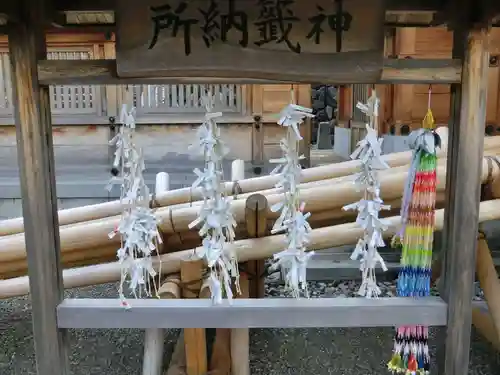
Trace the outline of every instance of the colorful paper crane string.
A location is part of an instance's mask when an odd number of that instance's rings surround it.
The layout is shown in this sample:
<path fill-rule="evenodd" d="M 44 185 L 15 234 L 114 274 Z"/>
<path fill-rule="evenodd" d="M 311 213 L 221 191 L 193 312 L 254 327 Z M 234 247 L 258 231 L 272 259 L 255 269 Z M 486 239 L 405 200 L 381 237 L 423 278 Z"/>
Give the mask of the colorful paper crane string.
<path fill-rule="evenodd" d="M 437 163 L 436 148 L 439 144 L 439 139 L 434 130 L 434 120 L 430 108 L 423 121 L 423 128 L 411 133 L 409 138 L 410 146 L 413 150 L 413 159 L 408 177 L 408 183 L 403 200 L 401 216 L 403 229 L 400 233 L 402 248 L 401 268 L 398 279 L 397 288 L 397 294 L 401 297 L 424 297 L 430 295 L 430 285 L 433 239 L 433 233 L 435 225 L 436 177 L 436 167 Z M 407 375 L 428 375 L 430 363 L 428 344 L 428 328 L 423 326 L 404 326 L 398 328 L 395 337 L 393 356 L 387 367 L 394 373 L 399 373 Z"/>

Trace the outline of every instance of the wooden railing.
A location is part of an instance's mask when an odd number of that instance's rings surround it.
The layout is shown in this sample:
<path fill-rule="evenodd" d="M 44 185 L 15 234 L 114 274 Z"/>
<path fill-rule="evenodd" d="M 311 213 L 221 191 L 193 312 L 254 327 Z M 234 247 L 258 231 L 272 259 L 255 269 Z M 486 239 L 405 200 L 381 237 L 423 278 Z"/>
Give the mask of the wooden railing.
<path fill-rule="evenodd" d="M 351 100 L 352 106 L 352 120 L 358 122 L 366 122 L 367 118 L 365 114 L 363 114 L 360 110 L 356 108 L 357 102 L 366 103 L 368 99 L 368 89 L 369 85 L 363 84 L 353 84 L 352 87 L 352 102 Z"/>

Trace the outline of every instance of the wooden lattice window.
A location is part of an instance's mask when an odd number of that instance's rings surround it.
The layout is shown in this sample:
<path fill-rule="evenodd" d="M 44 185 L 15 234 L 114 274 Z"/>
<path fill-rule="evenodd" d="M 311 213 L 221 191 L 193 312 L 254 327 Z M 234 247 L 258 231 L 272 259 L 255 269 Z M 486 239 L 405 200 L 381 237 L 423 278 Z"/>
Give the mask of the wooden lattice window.
<path fill-rule="evenodd" d="M 103 87 L 90 85 L 56 85 L 49 88 L 50 92 L 51 111 L 54 122 L 69 124 L 90 122 L 97 117 L 104 116 Z M 11 70 L 8 51 L 0 51 L 0 117 L 7 118 L 12 118 L 14 111 L 12 93 Z M 92 46 L 88 47 L 79 47 L 77 48 L 67 47 L 55 49 L 50 47 L 47 55 L 47 59 L 77 60 L 94 59 Z"/>
<path fill-rule="evenodd" d="M 242 113 L 242 89 L 240 85 L 230 84 L 217 84 L 211 85 L 189 84 L 171 85 L 136 85 L 132 86 L 133 103 L 137 109 L 138 115 L 161 114 L 205 113 L 205 110 L 201 103 L 201 96 L 209 87 L 212 92 L 220 95 L 222 101 L 220 111 L 228 113 Z"/>
<path fill-rule="evenodd" d="M 50 96 L 52 113 L 55 115 L 88 114 L 100 114 L 102 110 L 101 91 L 99 86 L 87 85 L 70 86 L 62 85 L 50 86 Z M 47 53 L 47 59 L 60 60 L 83 60 L 94 59 L 91 48 L 83 50 L 52 50 Z"/>
<path fill-rule="evenodd" d="M 363 84 L 353 84 L 352 87 L 352 102 L 351 100 L 352 106 L 352 120 L 358 122 L 367 122 L 367 118 L 366 115 L 356 108 L 357 103 L 359 102 L 363 103 L 367 103 L 369 91 L 369 85 Z"/>

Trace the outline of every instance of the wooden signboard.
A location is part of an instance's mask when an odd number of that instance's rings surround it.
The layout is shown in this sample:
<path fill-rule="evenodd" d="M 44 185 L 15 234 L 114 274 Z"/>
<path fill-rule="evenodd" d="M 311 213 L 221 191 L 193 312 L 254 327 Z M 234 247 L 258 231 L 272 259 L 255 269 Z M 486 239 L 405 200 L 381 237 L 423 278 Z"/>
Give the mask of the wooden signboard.
<path fill-rule="evenodd" d="M 370 69 L 374 71 L 381 68 L 383 49 L 383 24 L 385 11 L 382 0 L 117 0 L 117 47 L 116 54 L 118 75 L 124 77 L 204 77 L 257 79 L 299 82 L 327 82 L 336 70 L 344 70 L 355 77 L 362 70 Z M 355 69 L 362 59 L 364 67 Z M 366 66 L 366 62 L 374 60 L 372 66 Z"/>

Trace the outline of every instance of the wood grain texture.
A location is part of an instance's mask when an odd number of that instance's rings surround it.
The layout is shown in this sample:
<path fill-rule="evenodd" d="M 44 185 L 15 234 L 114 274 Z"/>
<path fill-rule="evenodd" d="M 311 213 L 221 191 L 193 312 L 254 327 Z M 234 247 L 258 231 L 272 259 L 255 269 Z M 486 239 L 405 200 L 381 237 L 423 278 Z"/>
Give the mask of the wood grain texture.
<path fill-rule="evenodd" d="M 408 60 L 404 59 L 385 59 L 376 52 L 348 52 L 337 55 L 332 63 L 335 69 L 327 72 L 327 76 L 317 77 L 306 75 L 287 77 L 287 73 L 266 77 L 234 75 L 225 77 L 210 76 L 194 73 L 188 76 L 181 76 L 174 73 L 160 77 L 140 77 L 136 78 L 118 77 L 116 70 L 116 60 L 45 60 L 39 61 L 38 68 L 39 80 L 41 84 L 54 85 L 107 84 L 111 85 L 130 84 L 168 84 L 213 83 L 266 84 L 301 83 L 314 83 L 319 81 L 332 84 L 373 83 L 391 83 L 395 84 L 412 83 L 456 83 L 460 82 L 461 69 L 456 60 L 448 59 L 441 60 L 429 59 Z M 285 71 L 284 65 L 281 74 Z M 399 70 L 395 70 L 396 65 Z"/>
<path fill-rule="evenodd" d="M 116 0 L 53 0 L 54 8 L 58 11 L 110 11 L 115 9 L 116 5 Z M 443 10 L 443 4 L 442 0 L 386 0 L 387 9 L 400 12 L 407 11 L 418 11 Z M 14 12 L 16 6 L 16 2 L 2 2 L 0 5 L 0 13 L 4 13 L 8 14 Z M 253 0 L 238 0 L 241 1 L 255 1 Z"/>
<path fill-rule="evenodd" d="M 184 338 L 186 362 L 186 375 L 205 375 L 207 372 L 207 353 L 205 328 L 193 328 L 189 327 L 184 329 Z M 188 260 L 181 263 L 181 280 L 183 284 L 182 293 L 183 298 L 188 298 L 197 299 L 202 285 L 202 276 L 205 268 L 203 260 Z"/>
<path fill-rule="evenodd" d="M 179 14 L 178 32 L 174 32 L 175 20 L 155 35 L 153 17 L 162 17 L 167 11 L 155 12 L 149 8 L 166 5 L 165 0 L 147 0 L 139 2 L 132 0 L 119 0 L 117 4 L 117 44 L 116 48 L 118 75 L 124 77 L 187 76 L 235 78 L 242 77 L 269 79 L 283 79 L 300 82 L 306 78 L 320 83 L 347 62 L 337 53 L 336 34 L 326 18 L 336 13 L 336 6 L 329 0 L 315 0 L 313 4 L 306 0 L 296 0 L 288 5 L 273 5 L 262 10 L 258 3 L 242 1 L 217 0 L 214 4 L 213 21 L 218 23 L 219 29 L 204 35 L 203 28 L 213 26 L 205 24 L 202 13 L 208 11 L 209 3 L 203 0 L 185 2 L 186 6 Z M 383 31 L 384 9 L 382 0 L 350 0 L 343 3 L 342 11 L 350 14 L 352 20 L 349 24 L 344 21 L 342 25 L 349 25 L 348 30 L 342 32 L 341 52 L 377 51 L 380 59 L 383 53 Z M 315 26 L 310 19 L 321 15 L 326 17 L 318 27 L 322 30 L 318 38 L 311 34 Z M 224 18 L 230 11 L 231 3 L 234 7 L 233 25 L 229 16 L 229 31 L 225 33 Z M 281 12 L 284 18 L 283 30 L 277 21 L 266 25 L 266 20 L 276 18 Z M 238 25 L 247 24 L 247 33 L 238 32 Z M 272 27 L 276 28 L 272 38 L 268 32 Z M 169 20 L 163 19 L 159 21 L 165 26 Z M 350 64 L 356 64 L 356 60 L 351 60 Z"/>
<path fill-rule="evenodd" d="M 37 60 L 46 58 L 45 43 L 43 29 L 45 8 L 48 4 L 42 0 L 32 1 L 24 0 L 19 2 L 18 22 L 13 22 L 9 30 L 9 50 L 11 61 L 15 108 L 15 118 L 17 133 L 18 157 L 23 204 L 24 225 L 26 237 L 26 245 L 33 319 L 33 331 L 38 374 L 69 374 L 68 350 L 66 333 L 57 326 L 56 308 L 63 298 L 62 275 L 60 265 L 60 248 L 54 161 L 48 88 L 38 85 Z"/>
<path fill-rule="evenodd" d="M 449 150 L 454 149 L 450 164 L 449 192 L 453 194 L 448 207 L 450 211 L 446 242 L 448 249 L 453 249 L 446 254 L 446 273 L 448 300 L 448 326 L 446 339 L 444 375 L 464 375 L 468 373 L 472 311 L 473 283 L 475 274 L 476 238 L 478 224 L 480 193 L 480 186 L 477 182 L 480 178 L 480 168 L 484 134 L 483 126 L 486 114 L 487 75 L 488 63 L 488 30 L 482 30 L 469 32 L 463 68 L 461 109 L 459 127 L 453 129 Z"/>
<path fill-rule="evenodd" d="M 381 83 L 390 83 L 396 81 L 405 81 L 405 83 L 451 83 L 460 82 L 461 68 L 461 61 L 457 59 L 425 60 L 421 60 L 417 59 L 413 60 L 395 59 L 388 59 L 384 61 L 384 66 L 381 78 Z"/>
<path fill-rule="evenodd" d="M 245 222 L 248 238 L 257 238 L 266 236 L 268 233 L 267 223 L 269 207 L 267 199 L 263 194 L 252 194 L 247 199 L 245 205 Z M 260 260 L 250 261 L 246 263 L 250 277 L 249 288 L 249 295 L 253 298 L 264 298 L 265 291 L 264 284 L 264 278 L 261 276 L 265 269 L 265 259 Z"/>
<path fill-rule="evenodd" d="M 230 359 L 230 374 L 235 375 L 250 375 L 250 362 L 249 358 L 250 352 L 250 343 L 249 328 L 236 328 L 230 330 L 230 354 L 227 359 Z M 235 298 L 249 298 L 249 281 L 248 274 L 242 272 L 239 279 L 241 294 Z"/>

